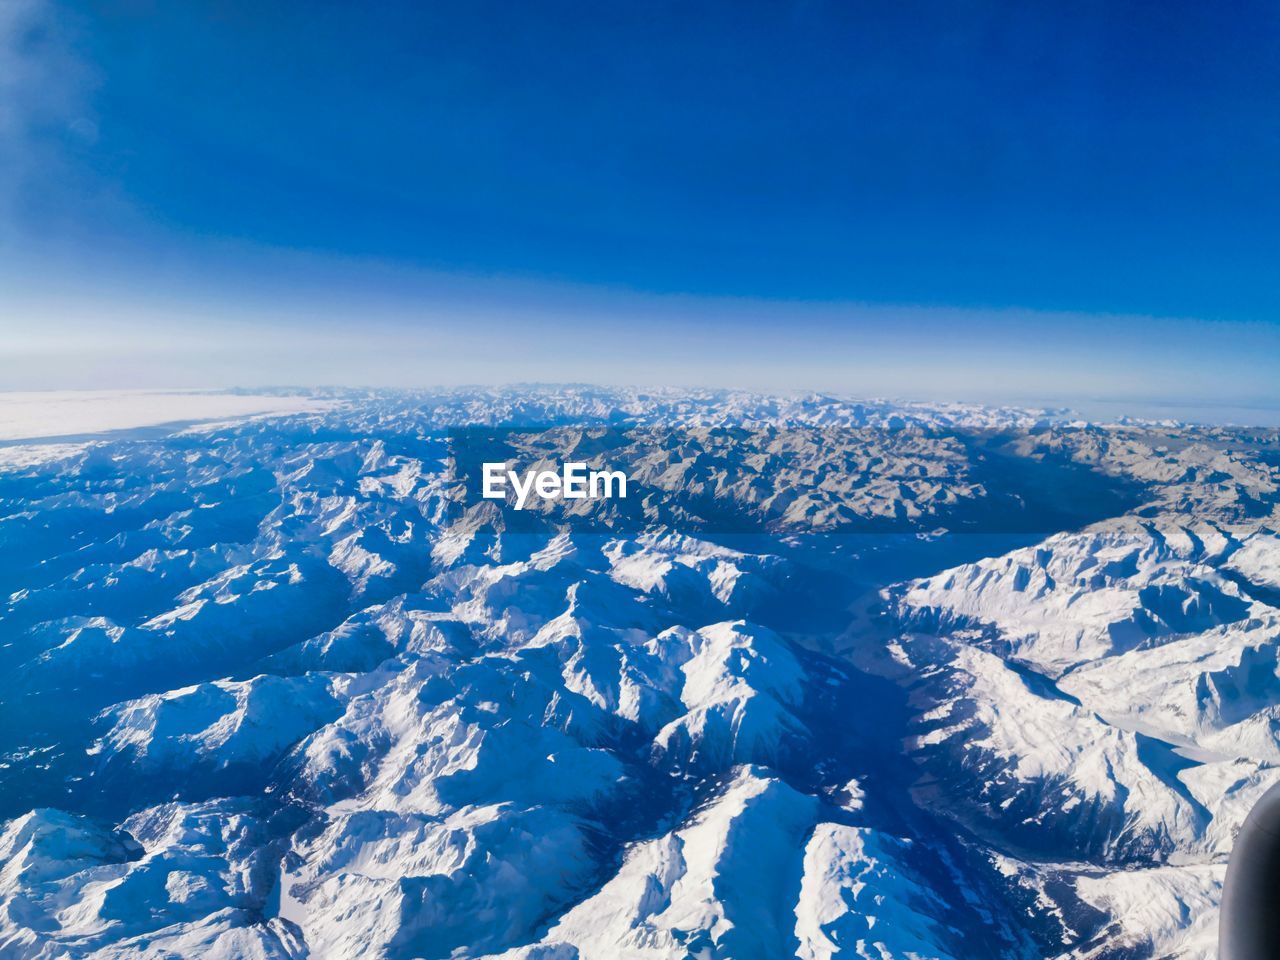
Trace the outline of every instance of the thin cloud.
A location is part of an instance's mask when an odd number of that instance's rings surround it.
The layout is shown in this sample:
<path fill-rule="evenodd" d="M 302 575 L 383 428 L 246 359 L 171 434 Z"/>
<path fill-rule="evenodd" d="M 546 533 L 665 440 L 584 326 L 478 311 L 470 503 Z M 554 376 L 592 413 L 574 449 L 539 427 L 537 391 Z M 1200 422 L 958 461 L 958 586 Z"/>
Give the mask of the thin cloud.
<path fill-rule="evenodd" d="M 97 122 L 89 109 L 89 94 L 93 86 L 92 73 L 75 54 L 68 31 L 69 18 L 46 0 L 8 0 L 0 5 L 0 239 L 13 240 L 19 232 L 23 199 L 55 183 L 65 168 L 61 150 L 68 141 L 92 142 L 97 136 Z"/>

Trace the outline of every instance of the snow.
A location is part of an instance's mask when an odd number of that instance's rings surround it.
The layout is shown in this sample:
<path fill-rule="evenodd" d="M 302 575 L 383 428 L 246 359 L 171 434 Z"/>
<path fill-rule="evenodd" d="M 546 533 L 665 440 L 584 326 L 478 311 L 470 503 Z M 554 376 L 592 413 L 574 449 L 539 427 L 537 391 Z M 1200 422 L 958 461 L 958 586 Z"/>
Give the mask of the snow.
<path fill-rule="evenodd" d="M 504 958 L 508 960 L 1042 957 L 1211 957 L 1222 871 L 1236 829 L 1280 768 L 1275 446 L 1210 427 L 1061 424 L 1033 411 L 804 397 L 570 387 L 256 400 L 228 410 L 164 400 L 162 421 L 122 413 L 156 408 L 158 394 L 99 400 L 111 427 L 63 424 L 78 433 L 187 419 L 233 418 L 182 434 L 157 432 L 5 448 L 0 485 L 4 726 L 0 737 L 0 955 L 9 958 Z M 642 516 L 604 512 L 587 525 L 514 530 L 497 510 L 460 510 L 445 468 L 453 426 L 591 423 L 544 441 L 578 451 L 597 441 L 649 482 Z"/>
<path fill-rule="evenodd" d="M 814 802 L 754 768 L 742 768 L 724 790 L 682 829 L 631 849 L 617 875 L 594 896 L 569 911 L 546 935 L 548 945 L 572 944 L 584 960 L 638 960 L 695 956 L 706 949 L 727 956 L 783 956 L 791 939 L 792 906 L 801 868 L 796 856 L 816 812 Z"/>
<path fill-rule="evenodd" d="M 940 945 L 944 932 L 936 915 L 945 913 L 944 904 L 902 859 L 909 847 L 906 842 L 866 828 L 827 823 L 817 825 L 809 840 L 804 854 L 804 877 L 796 910 L 796 934 L 800 945 L 796 955 L 803 960 L 830 960 L 847 952 L 873 960 L 889 960 L 899 957 L 929 957 L 944 960 L 953 956 Z"/>

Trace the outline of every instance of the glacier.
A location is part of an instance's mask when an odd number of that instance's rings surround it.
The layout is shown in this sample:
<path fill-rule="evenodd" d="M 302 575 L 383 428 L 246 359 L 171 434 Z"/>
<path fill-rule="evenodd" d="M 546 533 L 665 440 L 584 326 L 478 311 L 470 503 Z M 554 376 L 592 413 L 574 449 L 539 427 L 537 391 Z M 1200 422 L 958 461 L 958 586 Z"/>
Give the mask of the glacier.
<path fill-rule="evenodd" d="M 0 447 L 0 957 L 27 960 L 187 957 L 567 960 L 767 958 L 1213 958 L 1217 906 L 1232 840 L 1253 802 L 1280 777 L 1280 442 L 1278 431 L 1160 421 L 1087 422 L 1063 410 L 571 386 L 427 391 L 318 391 L 264 416 Z M 522 518 L 468 497 L 452 460 L 460 431 L 527 430 L 539 456 L 608 454 L 638 490 L 626 499 Z"/>

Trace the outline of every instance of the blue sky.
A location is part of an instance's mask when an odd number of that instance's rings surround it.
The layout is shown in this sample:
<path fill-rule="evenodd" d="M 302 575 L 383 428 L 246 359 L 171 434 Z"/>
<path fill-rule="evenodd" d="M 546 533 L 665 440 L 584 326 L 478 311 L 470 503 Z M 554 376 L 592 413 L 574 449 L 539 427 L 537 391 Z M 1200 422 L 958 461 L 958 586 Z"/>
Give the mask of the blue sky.
<path fill-rule="evenodd" d="M 461 3 L 60 3 L 14 0 L 0 14 L 6 80 L 0 88 L 0 281 L 6 288 L 10 386 L 307 381 L 386 383 L 544 379 L 635 380 L 958 396 L 1104 395 L 1274 401 L 1280 398 L 1280 109 L 1280 9 L 1273 4 L 1118 3 Z"/>

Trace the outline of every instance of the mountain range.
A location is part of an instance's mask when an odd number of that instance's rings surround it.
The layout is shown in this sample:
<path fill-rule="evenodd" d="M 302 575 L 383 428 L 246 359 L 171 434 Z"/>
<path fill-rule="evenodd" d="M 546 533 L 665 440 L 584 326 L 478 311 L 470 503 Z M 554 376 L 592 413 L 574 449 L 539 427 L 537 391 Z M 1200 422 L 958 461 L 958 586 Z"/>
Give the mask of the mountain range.
<path fill-rule="evenodd" d="M 997 958 L 1211 958 L 1216 955 L 1216 909 L 1233 836 L 1253 802 L 1280 777 L 1280 438 L 1278 431 L 1151 421 L 1085 422 L 1066 411 L 574 386 L 388 393 L 326 392 L 313 410 L 171 430 L 0 449 L 0 957 L 27 960 L 187 957 L 574 960 Z M 628 499 L 524 516 L 475 498 L 457 451 L 478 435 L 528 459 L 603 459 L 630 475 Z"/>

